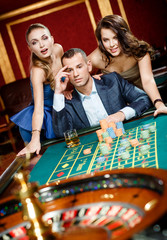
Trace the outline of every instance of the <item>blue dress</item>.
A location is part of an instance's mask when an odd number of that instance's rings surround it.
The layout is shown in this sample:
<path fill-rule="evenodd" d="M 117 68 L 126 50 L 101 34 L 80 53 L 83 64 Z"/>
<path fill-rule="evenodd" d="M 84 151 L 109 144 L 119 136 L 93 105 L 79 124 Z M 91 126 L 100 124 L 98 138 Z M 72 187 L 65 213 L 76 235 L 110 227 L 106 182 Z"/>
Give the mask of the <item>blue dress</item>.
<path fill-rule="evenodd" d="M 53 99 L 54 91 L 51 89 L 50 84 L 44 84 L 44 116 L 42 129 L 44 130 L 44 136 L 48 139 L 54 138 L 56 137 L 53 130 L 52 123 L 52 111 Z M 32 117 L 34 110 L 34 99 L 31 104 L 27 107 L 16 114 L 10 118 L 12 122 L 13 122 L 18 126 L 21 128 L 31 132 L 32 130 Z M 30 80 L 30 84 L 32 93 L 32 100 L 33 98 L 33 90 L 32 85 Z"/>

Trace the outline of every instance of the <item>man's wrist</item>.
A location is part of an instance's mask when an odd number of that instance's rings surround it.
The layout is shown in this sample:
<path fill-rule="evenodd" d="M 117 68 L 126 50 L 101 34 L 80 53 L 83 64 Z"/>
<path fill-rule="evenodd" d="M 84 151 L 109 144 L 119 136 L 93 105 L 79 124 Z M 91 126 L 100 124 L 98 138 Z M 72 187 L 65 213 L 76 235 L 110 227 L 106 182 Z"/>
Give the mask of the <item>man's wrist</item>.
<path fill-rule="evenodd" d="M 128 120 L 134 117 L 135 117 L 136 113 L 134 109 L 128 106 L 125 107 L 119 110 L 123 113 L 124 113 L 125 118 L 124 119 L 124 120 Z"/>
<path fill-rule="evenodd" d="M 64 93 L 60 90 L 56 89 L 54 91 L 55 94 L 62 94 Z"/>

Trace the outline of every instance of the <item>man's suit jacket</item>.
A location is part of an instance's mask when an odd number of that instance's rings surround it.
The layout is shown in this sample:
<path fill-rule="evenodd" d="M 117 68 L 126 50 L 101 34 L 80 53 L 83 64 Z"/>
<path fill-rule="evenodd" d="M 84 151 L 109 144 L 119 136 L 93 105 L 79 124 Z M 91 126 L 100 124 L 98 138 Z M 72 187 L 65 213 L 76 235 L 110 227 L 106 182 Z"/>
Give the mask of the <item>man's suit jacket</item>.
<path fill-rule="evenodd" d="M 117 73 L 114 72 L 109 74 L 101 76 L 101 80 L 94 79 L 95 84 L 97 91 L 106 110 L 108 115 L 113 114 L 117 112 L 121 109 L 127 106 L 132 107 L 136 112 L 136 116 L 140 116 L 144 112 L 151 106 L 150 100 L 144 91 L 140 89 L 129 83 L 125 80 Z M 78 130 L 84 128 L 91 127 L 81 102 L 79 95 L 75 89 L 74 90 L 72 96 L 72 100 L 65 100 L 65 108 L 58 112 L 53 109 L 53 127 L 56 137 L 62 137 L 64 132 L 69 129 L 74 129 L 74 128 Z"/>

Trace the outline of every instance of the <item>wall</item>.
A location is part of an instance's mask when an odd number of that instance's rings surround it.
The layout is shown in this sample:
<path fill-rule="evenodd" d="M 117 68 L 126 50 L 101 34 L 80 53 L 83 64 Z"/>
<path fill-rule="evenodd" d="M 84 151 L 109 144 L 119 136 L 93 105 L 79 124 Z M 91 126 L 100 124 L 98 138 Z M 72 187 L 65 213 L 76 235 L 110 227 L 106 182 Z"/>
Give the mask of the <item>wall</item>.
<path fill-rule="evenodd" d="M 1 68 L 0 73 L 0 86 L 13 81 L 29 76 L 29 51 L 26 44 L 25 37 L 25 31 L 31 23 L 39 22 L 47 26 L 50 30 L 55 39 L 55 41 L 61 44 L 65 50 L 66 50 L 72 47 L 81 47 L 88 55 L 97 45 L 97 44 L 94 34 L 96 24 L 100 18 L 108 14 L 118 14 L 123 16 L 127 21 L 132 31 L 138 38 L 142 39 L 159 48 L 163 48 L 165 40 L 167 36 L 166 28 L 167 24 L 167 20 L 166 16 L 167 10 L 167 4 L 166 0 L 86 0 L 44 0 L 30 5 L 4 15 L 0 14 L 0 64 Z"/>

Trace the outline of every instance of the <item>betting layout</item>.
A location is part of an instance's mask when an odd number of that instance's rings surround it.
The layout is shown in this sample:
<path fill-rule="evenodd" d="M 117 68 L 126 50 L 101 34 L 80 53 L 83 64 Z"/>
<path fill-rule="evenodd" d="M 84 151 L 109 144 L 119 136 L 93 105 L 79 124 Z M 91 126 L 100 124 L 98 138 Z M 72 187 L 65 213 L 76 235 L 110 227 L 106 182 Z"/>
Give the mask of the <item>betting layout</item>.
<path fill-rule="evenodd" d="M 157 146 L 156 139 L 156 122 L 151 122 L 151 123 L 143 125 L 124 131 L 123 126 L 121 126 L 122 130 L 122 135 L 119 130 L 119 135 L 112 139 L 112 142 L 106 144 L 107 148 L 107 152 L 100 149 L 100 145 L 106 143 L 97 140 L 96 136 L 94 141 L 90 143 L 82 144 L 74 148 L 68 149 L 64 152 L 62 156 L 57 163 L 55 168 L 49 178 L 47 184 L 63 179 L 67 179 L 74 176 L 82 174 L 87 174 L 93 172 L 117 169 L 132 168 L 141 167 L 145 168 L 149 167 L 158 168 Z"/>

